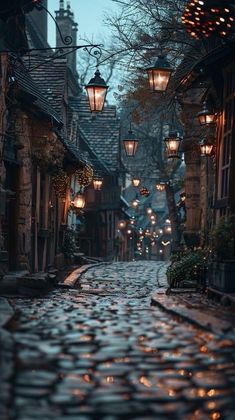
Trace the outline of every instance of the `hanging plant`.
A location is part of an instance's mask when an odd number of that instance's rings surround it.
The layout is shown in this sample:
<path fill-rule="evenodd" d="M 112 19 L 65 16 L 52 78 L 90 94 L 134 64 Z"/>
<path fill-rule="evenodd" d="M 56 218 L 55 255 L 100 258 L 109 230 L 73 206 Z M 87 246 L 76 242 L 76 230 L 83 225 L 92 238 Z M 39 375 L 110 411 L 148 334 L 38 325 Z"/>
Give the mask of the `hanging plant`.
<path fill-rule="evenodd" d="M 52 176 L 52 184 L 55 191 L 55 193 L 59 198 L 64 199 L 66 198 L 67 191 L 70 185 L 70 179 L 66 173 L 61 169 L 57 172 L 57 173 Z"/>
<path fill-rule="evenodd" d="M 53 169 L 53 168 L 62 166 L 65 150 L 63 146 L 54 134 L 48 134 L 50 135 L 45 135 L 38 137 L 34 136 L 32 144 L 32 156 L 33 160 L 42 170 L 47 171 Z"/>
<path fill-rule="evenodd" d="M 74 174 L 76 176 L 77 180 L 78 183 L 80 187 L 85 187 L 89 185 L 92 181 L 93 175 L 93 169 L 89 166 L 87 165 L 83 168 L 77 169 Z"/>

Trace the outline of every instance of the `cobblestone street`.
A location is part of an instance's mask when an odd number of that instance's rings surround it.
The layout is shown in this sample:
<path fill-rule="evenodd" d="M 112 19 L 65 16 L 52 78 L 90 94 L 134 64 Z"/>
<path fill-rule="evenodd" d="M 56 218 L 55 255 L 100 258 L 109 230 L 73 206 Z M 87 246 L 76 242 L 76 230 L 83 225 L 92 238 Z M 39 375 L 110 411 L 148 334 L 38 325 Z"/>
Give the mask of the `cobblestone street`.
<path fill-rule="evenodd" d="M 157 262 L 142 261 L 136 262 L 98 265 L 84 273 L 76 289 L 58 289 L 43 298 L 21 298 L 9 300 L 16 312 L 16 316 L 9 326 L 12 335 L 3 336 L 3 364 L 1 368 L 3 383 L 0 400 L 1 420 L 44 420 L 55 419 L 59 420 L 120 419 L 178 419 L 183 420 L 226 419 L 231 420 L 235 418 L 235 340 L 228 335 L 218 336 L 195 327 L 151 305 L 151 294 L 159 287 L 164 286 L 163 263 Z"/>

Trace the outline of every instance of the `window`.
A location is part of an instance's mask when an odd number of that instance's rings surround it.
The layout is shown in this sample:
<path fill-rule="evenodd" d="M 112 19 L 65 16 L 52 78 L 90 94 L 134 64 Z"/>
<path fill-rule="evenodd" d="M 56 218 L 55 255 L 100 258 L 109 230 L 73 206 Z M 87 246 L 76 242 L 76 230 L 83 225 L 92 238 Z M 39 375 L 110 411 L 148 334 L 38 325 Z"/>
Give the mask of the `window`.
<path fill-rule="evenodd" d="M 232 134 L 234 126 L 233 121 L 233 117 L 235 110 L 234 98 L 235 84 L 234 71 L 235 70 L 231 69 L 225 73 L 224 108 L 224 129 L 222 135 L 221 151 L 220 162 L 220 189 L 219 193 L 220 199 L 228 199 L 229 197 L 230 176 L 231 154 Z"/>

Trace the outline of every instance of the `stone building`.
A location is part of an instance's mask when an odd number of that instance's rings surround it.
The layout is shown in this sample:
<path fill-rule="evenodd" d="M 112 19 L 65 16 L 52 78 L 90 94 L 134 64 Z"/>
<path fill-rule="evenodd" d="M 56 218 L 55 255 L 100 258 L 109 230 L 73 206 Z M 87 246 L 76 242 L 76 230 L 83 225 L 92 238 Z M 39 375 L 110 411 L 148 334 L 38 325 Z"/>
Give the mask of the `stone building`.
<path fill-rule="evenodd" d="M 83 98 L 78 81 L 76 66 L 76 50 L 64 57 L 54 57 L 47 42 L 47 22 L 45 11 L 34 9 L 34 5 L 27 2 L 27 9 L 19 9 L 25 24 L 21 44 L 2 39 L 2 51 L 9 49 L 9 53 L 1 53 L 1 85 L 0 106 L 1 126 L 0 149 L 1 153 L 0 170 L 0 275 L 9 271 L 32 272 L 43 272 L 55 266 L 59 268 L 65 264 L 64 255 L 68 255 L 65 245 L 66 232 L 73 230 L 79 218 L 73 211 L 72 198 L 84 185 L 78 182 L 77 174 L 89 170 L 92 174 L 92 166 L 104 176 L 105 186 L 103 191 L 94 192 L 90 186 L 85 193 L 87 200 L 87 209 L 85 209 L 86 227 L 86 241 L 82 243 L 82 238 L 78 239 L 81 250 L 90 255 L 110 258 L 113 254 L 115 231 L 121 208 L 118 170 L 119 166 L 119 124 L 114 107 L 108 107 L 103 116 L 90 120 L 87 103 Z M 76 45 L 77 26 L 69 6 L 60 1 L 60 9 L 56 13 L 57 22 L 60 27 L 62 36 L 72 36 L 72 45 Z M 61 37 L 57 28 L 57 47 L 61 47 Z M 20 55 L 14 56 L 14 50 L 20 51 Z M 99 148 L 99 143 L 103 143 L 103 153 Z M 102 161 L 106 153 L 108 161 Z M 99 132 L 99 138 L 93 134 Z M 113 131 L 113 138 L 108 137 Z"/>

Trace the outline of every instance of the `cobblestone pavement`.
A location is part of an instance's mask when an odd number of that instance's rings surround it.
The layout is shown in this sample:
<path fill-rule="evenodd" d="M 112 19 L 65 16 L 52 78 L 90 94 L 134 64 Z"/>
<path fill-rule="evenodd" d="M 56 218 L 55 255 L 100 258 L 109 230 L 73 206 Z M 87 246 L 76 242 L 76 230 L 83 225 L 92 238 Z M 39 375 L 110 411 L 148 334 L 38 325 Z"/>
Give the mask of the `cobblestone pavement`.
<path fill-rule="evenodd" d="M 2 374 L 3 382 L 0 400 L 1 420 L 44 420 L 55 419 L 59 420 L 120 419 L 175 419 L 183 420 L 226 419 L 233 420 L 235 416 L 235 340 L 227 336 L 216 336 L 177 319 L 155 307 L 150 306 L 150 295 L 154 289 L 163 285 L 162 263 L 142 262 L 116 263 L 92 268 L 84 274 L 77 290 L 56 290 L 46 297 L 34 299 L 24 298 L 10 300 L 18 314 L 10 326 L 11 334 L 5 336 L 4 341 Z M 14 375 L 8 379 L 14 366 Z"/>

